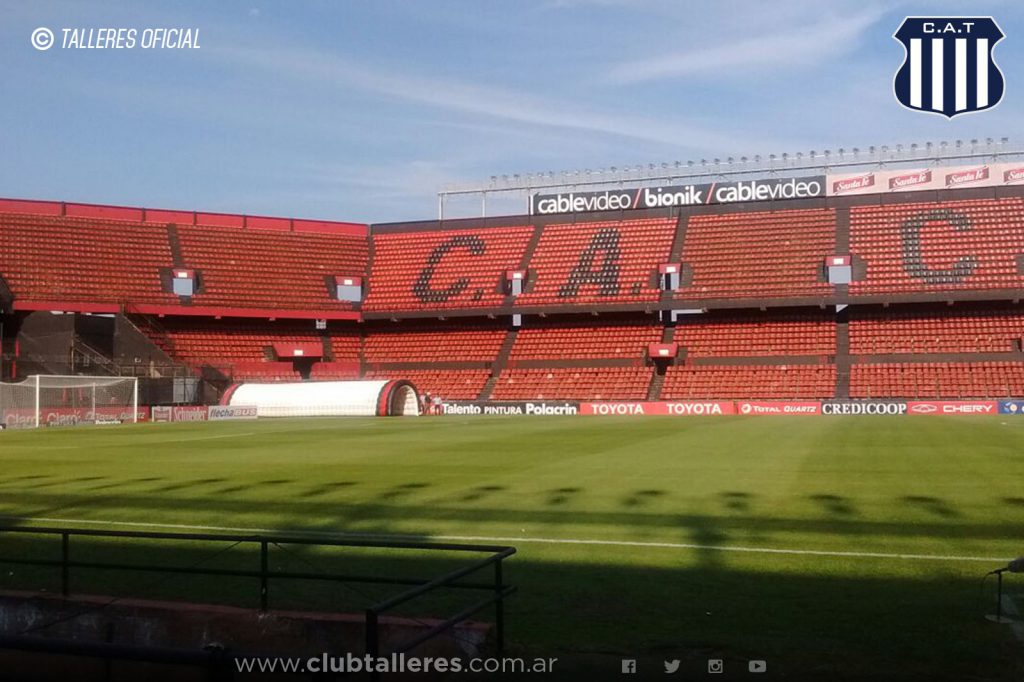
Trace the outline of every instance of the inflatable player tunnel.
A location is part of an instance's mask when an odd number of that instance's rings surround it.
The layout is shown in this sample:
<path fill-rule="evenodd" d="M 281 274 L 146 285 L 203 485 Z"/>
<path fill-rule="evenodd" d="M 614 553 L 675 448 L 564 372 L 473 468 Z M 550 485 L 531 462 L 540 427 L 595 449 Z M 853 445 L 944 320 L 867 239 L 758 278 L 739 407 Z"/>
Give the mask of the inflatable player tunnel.
<path fill-rule="evenodd" d="M 377 380 L 373 381 L 342 381 L 275 383 L 241 383 L 230 386 L 221 399 L 221 405 L 258 406 L 260 417 L 364 416 L 419 416 L 418 392 L 413 384 L 406 380 Z"/>

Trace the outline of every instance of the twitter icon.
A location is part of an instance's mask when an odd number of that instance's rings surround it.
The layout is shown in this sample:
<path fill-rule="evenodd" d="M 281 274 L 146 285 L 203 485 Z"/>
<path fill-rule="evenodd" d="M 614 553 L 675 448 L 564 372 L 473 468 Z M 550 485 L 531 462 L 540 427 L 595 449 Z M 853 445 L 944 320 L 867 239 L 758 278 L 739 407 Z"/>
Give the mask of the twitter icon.
<path fill-rule="evenodd" d="M 676 673 L 679 669 L 680 665 L 680 661 L 677 659 L 672 660 L 668 660 L 664 661 L 665 674 L 672 674 Z"/>

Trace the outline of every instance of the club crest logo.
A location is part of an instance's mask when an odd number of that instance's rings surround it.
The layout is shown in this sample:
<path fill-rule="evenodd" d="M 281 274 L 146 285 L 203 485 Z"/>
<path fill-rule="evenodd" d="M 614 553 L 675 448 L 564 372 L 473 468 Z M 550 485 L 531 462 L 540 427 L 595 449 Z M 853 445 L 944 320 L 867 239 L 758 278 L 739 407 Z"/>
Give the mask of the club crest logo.
<path fill-rule="evenodd" d="M 894 79 L 895 97 L 903 106 L 913 110 L 943 115 L 949 118 L 962 114 L 980 111 L 996 106 L 1003 97 L 1005 86 L 1003 75 L 993 59 L 993 48 L 1005 36 L 992 17 L 907 17 L 893 36 L 906 48 L 906 57 Z"/>

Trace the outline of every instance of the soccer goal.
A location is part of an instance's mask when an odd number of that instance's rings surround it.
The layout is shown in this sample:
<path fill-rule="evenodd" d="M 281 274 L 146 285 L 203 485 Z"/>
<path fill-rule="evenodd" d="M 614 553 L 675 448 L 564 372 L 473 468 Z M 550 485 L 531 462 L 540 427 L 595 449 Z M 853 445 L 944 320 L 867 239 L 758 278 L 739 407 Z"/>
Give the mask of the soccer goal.
<path fill-rule="evenodd" d="M 138 421 L 138 380 L 134 377 L 110 377 L 33 375 L 18 383 L 0 383 L 0 417 L 4 426 L 10 428 L 30 428 L 43 426 L 106 423 Z"/>

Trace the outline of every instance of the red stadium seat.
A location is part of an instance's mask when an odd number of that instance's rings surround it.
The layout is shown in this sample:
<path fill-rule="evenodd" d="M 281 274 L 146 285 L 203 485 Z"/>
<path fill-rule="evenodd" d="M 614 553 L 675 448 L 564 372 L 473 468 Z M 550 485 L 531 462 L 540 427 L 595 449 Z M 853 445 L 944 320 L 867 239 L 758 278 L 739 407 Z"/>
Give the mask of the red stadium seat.
<path fill-rule="evenodd" d="M 320 343 L 321 338 L 311 321 L 280 320 L 275 322 L 248 320 L 213 320 L 190 317 L 167 317 L 151 325 L 146 318 L 136 318 L 136 324 L 166 352 L 176 358 L 191 364 L 220 364 L 260 360 L 272 354 L 273 344 L 287 344 Z M 358 335 L 342 334 L 332 340 L 332 346 L 336 344 L 339 349 L 347 348 L 356 350 L 338 358 L 358 362 Z"/>
<path fill-rule="evenodd" d="M 363 305 L 363 311 L 413 311 L 427 309 L 465 308 L 483 308 L 501 305 L 505 297 L 503 288 L 505 271 L 519 267 L 528 242 L 534 231 L 532 225 L 474 230 L 413 231 L 373 233 L 374 255 L 369 291 Z"/>
<path fill-rule="evenodd" d="M 520 329 L 509 359 L 512 364 L 519 360 L 550 360 L 612 358 L 632 359 L 641 362 L 649 344 L 660 342 L 663 327 L 654 324 L 586 325 L 553 323 L 540 327 Z"/>
<path fill-rule="evenodd" d="M 864 261 L 867 278 L 850 283 L 850 293 L 856 295 L 911 293 L 977 289 L 1010 289 L 1024 287 L 1024 277 L 1018 269 L 1017 257 L 1024 252 L 1024 198 L 996 199 L 853 207 L 850 211 L 850 241 L 852 254 Z"/>
<path fill-rule="evenodd" d="M 367 371 L 365 379 L 409 379 L 422 392 L 428 392 L 445 400 L 472 400 L 478 397 L 490 375 L 489 370 L 414 369 L 403 369 L 399 370 L 378 369 Z"/>
<path fill-rule="evenodd" d="M 674 341 L 687 352 L 687 358 L 704 357 L 734 357 L 804 355 L 828 356 L 836 353 L 836 332 L 834 319 L 826 315 L 810 315 L 749 314 L 745 316 L 696 316 L 685 318 L 676 327 Z"/>
<path fill-rule="evenodd" d="M 0 213 L 0 252 L 3 256 L 2 274 L 16 298 L 57 304 L 92 303 L 180 306 L 179 297 L 162 289 L 161 270 L 176 267 L 197 271 L 202 285 L 192 297 L 193 305 L 228 308 L 294 309 L 315 312 L 353 309 L 353 304 L 332 299 L 326 279 L 339 275 L 365 275 L 368 247 L 365 236 L 336 232 L 279 231 L 207 225 L 176 225 L 181 262 L 176 263 L 168 224 L 89 217 L 50 216 Z M 243 216 L 228 216 L 241 221 Z"/>
<path fill-rule="evenodd" d="M 192 298 L 196 305 L 233 307 L 276 308 L 318 311 L 354 309 L 351 302 L 337 300 L 331 296 L 327 281 L 338 275 L 364 275 L 368 251 L 365 237 L 339 234 L 286 232 L 202 226 L 184 226 L 177 229 L 185 266 L 201 271 L 203 289 Z"/>
<path fill-rule="evenodd" d="M 1024 395 L 1024 362 L 967 362 L 933 363 L 909 363 L 854 364 L 851 370 L 850 395 L 854 398 L 882 398 L 959 399 L 1018 397 Z"/>
<path fill-rule="evenodd" d="M 332 380 L 354 380 L 360 378 L 360 367 L 358 361 L 354 363 L 348 362 L 318 362 L 313 364 L 310 373 L 310 379 L 315 381 Z"/>
<path fill-rule="evenodd" d="M 652 372 L 651 368 L 629 367 L 509 369 L 500 374 L 491 398 L 497 400 L 588 400 L 645 399 Z"/>
<path fill-rule="evenodd" d="M 369 331 L 365 339 L 365 358 L 367 363 L 428 363 L 442 361 L 481 362 L 491 362 L 495 360 L 507 332 L 504 328 L 492 326 L 487 327 L 470 323 L 439 327 L 416 327 L 401 330 Z"/>
<path fill-rule="evenodd" d="M 947 353 L 1002 353 L 1019 351 L 1024 334 L 1024 313 L 1011 308 L 968 308 L 962 311 L 959 307 L 951 310 L 928 307 L 923 309 L 852 312 L 849 326 L 851 355 Z"/>
<path fill-rule="evenodd" d="M 822 277 L 824 259 L 835 251 L 835 212 L 830 208 L 768 212 L 739 212 L 714 215 L 696 215 L 689 218 L 681 260 L 692 272 L 692 282 L 675 292 L 675 298 L 685 300 L 826 296 L 832 292 L 832 287 Z"/>
<path fill-rule="evenodd" d="M 778 399 L 782 400 L 831 398 L 835 395 L 836 375 L 835 366 L 819 364 L 815 365 L 747 365 L 731 366 L 721 365 L 679 366 L 671 367 L 666 374 L 662 395 L 663 399 L 700 399 L 733 398 Z"/>
<path fill-rule="evenodd" d="M 656 287 L 657 266 L 667 260 L 676 230 L 676 219 L 659 218 L 586 223 L 546 225 L 529 265 L 531 280 L 526 293 L 516 298 L 516 304 L 521 306 L 640 302 L 658 300 L 661 291 Z"/>
<path fill-rule="evenodd" d="M 58 303 L 125 303 L 178 304 L 178 297 L 161 289 L 160 269 L 172 266 L 173 260 L 166 227 L 125 221 L 0 213 L 0 272 L 17 298 Z"/>

